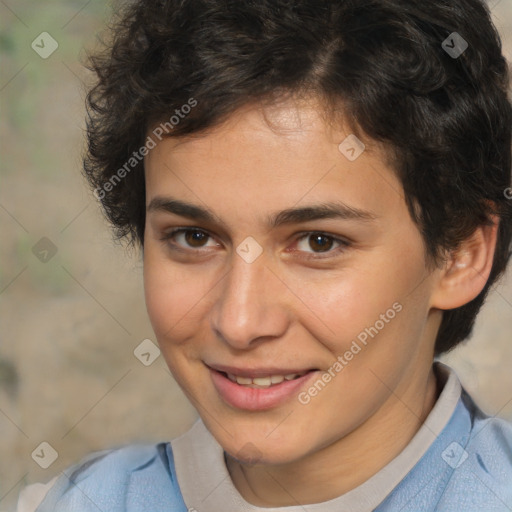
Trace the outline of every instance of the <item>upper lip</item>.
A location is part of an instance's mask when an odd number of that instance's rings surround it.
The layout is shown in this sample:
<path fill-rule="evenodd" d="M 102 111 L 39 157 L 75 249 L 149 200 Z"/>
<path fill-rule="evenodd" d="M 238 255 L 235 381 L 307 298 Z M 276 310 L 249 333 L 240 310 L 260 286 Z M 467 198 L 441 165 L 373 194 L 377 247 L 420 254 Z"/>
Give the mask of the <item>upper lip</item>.
<path fill-rule="evenodd" d="M 277 375 L 281 375 L 286 376 L 286 375 L 303 373 L 315 370 L 315 368 L 293 368 L 261 367 L 256 368 L 256 367 L 251 368 L 247 367 L 243 368 L 226 365 L 214 364 L 207 364 L 207 366 L 217 371 L 227 373 L 238 376 L 250 378 L 263 377 Z"/>

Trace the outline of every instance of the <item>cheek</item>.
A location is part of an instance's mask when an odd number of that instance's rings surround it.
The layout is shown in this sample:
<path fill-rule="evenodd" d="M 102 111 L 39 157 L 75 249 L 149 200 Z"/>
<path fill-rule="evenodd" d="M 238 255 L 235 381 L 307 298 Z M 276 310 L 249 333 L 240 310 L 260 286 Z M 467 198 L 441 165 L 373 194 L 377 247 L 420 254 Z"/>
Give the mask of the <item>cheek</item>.
<path fill-rule="evenodd" d="M 427 305 L 424 301 L 425 290 L 419 287 L 411 294 L 424 277 L 424 268 L 419 257 L 419 262 L 411 266 L 412 257 L 408 262 L 395 255 L 384 255 L 379 259 L 374 259 L 366 265 L 361 265 L 346 272 L 333 272 L 314 280 L 309 281 L 308 286 L 301 286 L 298 295 L 307 307 L 301 321 L 308 331 L 334 354 L 339 355 L 350 349 L 354 340 L 369 353 L 368 348 L 387 351 L 399 344 L 403 346 L 404 340 L 418 339 L 418 335 L 423 327 L 427 309 Z"/>
<path fill-rule="evenodd" d="M 357 272 L 351 271 L 346 273 L 331 274 L 310 282 L 308 287 L 302 287 L 298 295 L 310 312 L 307 316 L 311 317 L 310 329 L 329 337 L 333 337 L 340 340 L 356 336 L 360 330 L 379 319 L 379 315 L 391 307 L 396 300 L 397 294 L 385 281 L 376 282 L 369 272 Z"/>
<path fill-rule="evenodd" d="M 178 342 L 193 334 L 194 330 L 197 326 L 195 319 L 199 311 L 207 293 L 205 281 L 182 266 L 172 265 L 170 261 L 149 243 L 144 252 L 144 289 L 146 306 L 151 323 L 160 344 L 166 343 L 172 339 Z"/>

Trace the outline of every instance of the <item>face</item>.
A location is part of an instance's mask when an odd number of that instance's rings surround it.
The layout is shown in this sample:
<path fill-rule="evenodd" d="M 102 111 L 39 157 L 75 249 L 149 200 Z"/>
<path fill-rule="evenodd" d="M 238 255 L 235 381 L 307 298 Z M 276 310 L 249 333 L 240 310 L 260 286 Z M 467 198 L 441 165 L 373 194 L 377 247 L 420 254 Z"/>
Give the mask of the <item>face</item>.
<path fill-rule="evenodd" d="M 406 397 L 429 372 L 436 324 L 430 304 L 435 274 L 427 271 L 422 238 L 406 207 L 401 184 L 387 165 L 383 149 L 364 138 L 365 149 L 359 156 L 341 143 L 351 134 L 349 128 L 327 124 L 314 101 L 307 103 L 288 102 L 272 107 L 248 106 L 236 112 L 223 124 L 196 138 L 164 139 L 145 157 L 147 215 L 144 245 L 144 281 L 148 313 L 163 354 L 172 373 L 212 433 L 228 453 L 242 460 L 258 459 L 265 464 L 289 463 L 313 455 L 345 438 L 376 416 L 393 413 L 392 395 Z"/>

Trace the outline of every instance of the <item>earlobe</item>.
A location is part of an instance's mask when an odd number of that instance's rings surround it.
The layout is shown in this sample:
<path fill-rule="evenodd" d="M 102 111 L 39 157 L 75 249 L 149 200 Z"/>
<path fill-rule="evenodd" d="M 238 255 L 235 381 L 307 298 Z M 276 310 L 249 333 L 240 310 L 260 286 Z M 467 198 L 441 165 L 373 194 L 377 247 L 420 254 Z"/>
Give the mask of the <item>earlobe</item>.
<path fill-rule="evenodd" d="M 499 221 L 499 217 L 491 216 L 492 224 L 479 226 L 472 235 L 450 254 L 441 270 L 437 284 L 431 299 L 431 307 L 446 310 L 460 307 L 477 297 L 484 287 L 489 277 L 491 271 L 496 244 Z"/>

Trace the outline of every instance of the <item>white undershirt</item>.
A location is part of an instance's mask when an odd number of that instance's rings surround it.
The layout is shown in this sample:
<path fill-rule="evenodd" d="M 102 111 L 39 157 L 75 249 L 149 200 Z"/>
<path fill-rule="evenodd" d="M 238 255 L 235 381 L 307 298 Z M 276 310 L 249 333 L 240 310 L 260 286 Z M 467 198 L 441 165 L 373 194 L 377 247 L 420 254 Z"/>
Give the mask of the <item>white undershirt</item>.
<path fill-rule="evenodd" d="M 56 481 L 58 477 L 56 477 L 46 484 L 37 483 L 29 485 L 22 490 L 19 496 L 16 512 L 34 512 L 38 506 L 39 506 L 50 489 Z"/>

